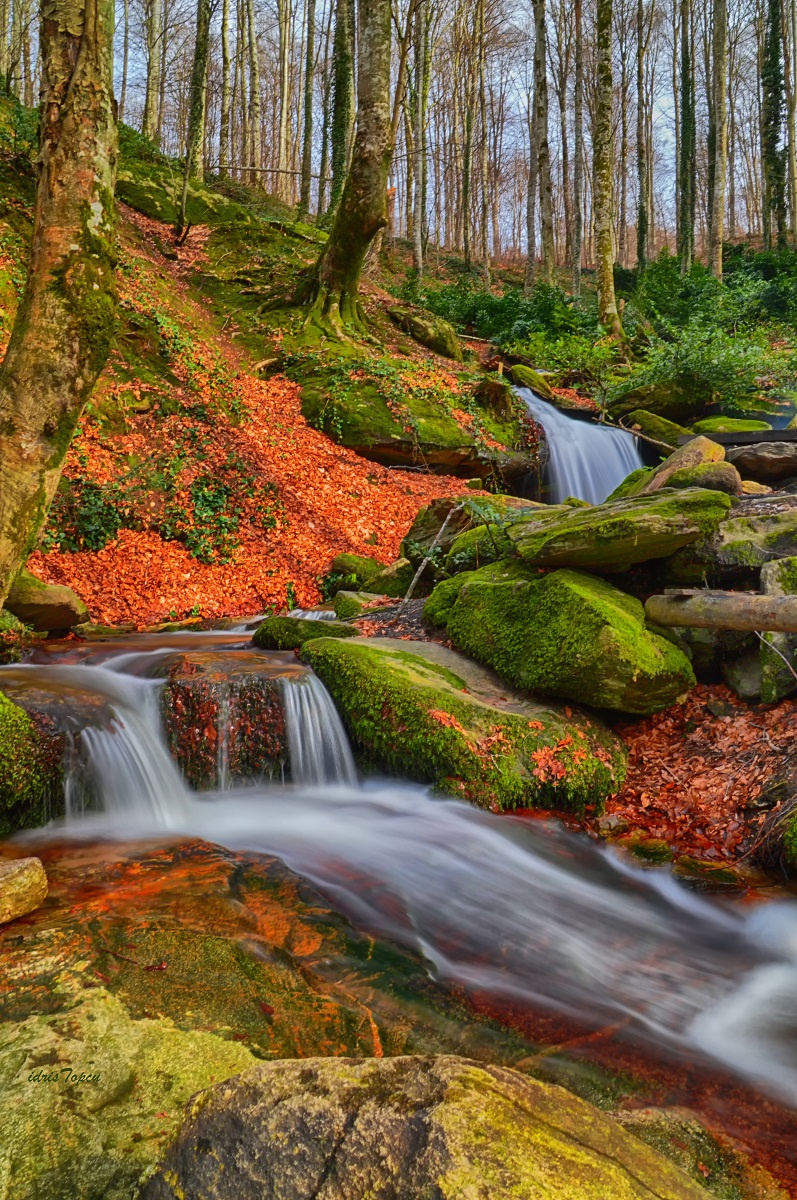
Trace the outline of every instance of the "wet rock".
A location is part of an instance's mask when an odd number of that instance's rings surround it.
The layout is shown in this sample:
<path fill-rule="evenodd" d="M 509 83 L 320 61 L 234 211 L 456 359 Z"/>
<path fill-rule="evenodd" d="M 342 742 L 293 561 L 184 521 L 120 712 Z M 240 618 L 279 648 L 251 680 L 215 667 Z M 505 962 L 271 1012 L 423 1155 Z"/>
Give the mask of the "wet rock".
<path fill-rule="evenodd" d="M 326 594 L 332 595 L 341 588 L 352 588 L 356 590 L 364 586 L 368 578 L 384 569 L 384 564 L 374 558 L 347 553 L 338 555 L 332 560 L 328 574 L 330 587 Z"/>
<path fill-rule="evenodd" d="M 364 591 L 357 591 L 341 590 L 336 594 L 333 605 L 336 616 L 341 620 L 358 618 L 371 608 L 380 606 L 379 602 L 384 601 L 385 597 L 375 593 Z"/>
<path fill-rule="evenodd" d="M 275 616 L 266 619 L 253 634 L 252 639 L 254 645 L 261 649 L 284 651 L 299 649 L 305 642 L 321 636 L 326 637 L 349 637 L 356 636 L 358 632 L 354 627 L 339 621 L 303 619 L 286 616 Z"/>
<path fill-rule="evenodd" d="M 9 922 L 38 908 L 46 897 L 48 888 L 47 878 L 41 861 L 36 856 L 20 859 L 0 860 L 0 925 Z"/>
<path fill-rule="evenodd" d="M 21 621 L 36 631 L 45 632 L 67 630 L 88 620 L 89 612 L 84 602 L 68 587 L 44 583 L 23 568 L 16 578 L 5 601 L 5 607 Z"/>
<path fill-rule="evenodd" d="M 515 384 L 520 387 L 528 388 L 547 401 L 560 405 L 545 377 L 526 364 L 518 363 L 512 365 L 511 372 Z M 578 408 L 583 412 L 583 407 L 571 403 L 571 407 Z"/>
<path fill-rule="evenodd" d="M 693 542 L 667 560 L 662 566 L 662 583 L 690 586 L 719 586 L 744 580 L 754 587 L 758 584 L 759 569 L 769 561 L 797 555 L 797 496 L 754 496 L 740 500 L 724 518 L 713 533 Z"/>
<path fill-rule="evenodd" d="M 393 598 L 403 598 L 413 580 L 415 573 L 415 569 L 408 559 L 402 557 L 387 567 L 382 567 L 377 574 L 369 577 L 366 581 L 366 590 L 379 595 L 383 595 Z M 423 595 L 424 591 L 416 586 L 416 595 Z"/>
<path fill-rule="evenodd" d="M 514 516 L 531 518 L 535 513 L 546 517 L 558 509 L 535 502 L 511 496 L 499 495 L 479 499 L 467 494 L 461 496 L 441 498 L 433 501 L 419 512 L 402 543 L 402 553 L 416 569 L 438 539 L 435 547 L 433 565 L 441 565 L 459 533 L 490 522 L 504 524 Z M 438 537 L 445 524 L 445 531 Z"/>
<path fill-rule="evenodd" d="M 764 442 L 730 449 L 727 454 L 728 461 L 732 462 L 742 477 L 769 484 L 790 478 L 797 474 L 797 442 Z"/>
<path fill-rule="evenodd" d="M 364 1200 L 367 1195 L 392 1200 L 460 1200 L 467 1196 L 506 1200 L 543 1195 L 552 1200 L 700 1200 L 703 1189 L 603 1113 L 555 1085 L 539 1082 L 512 1070 L 447 1056 L 384 1060 L 318 1059 L 264 1064 L 195 1098 L 180 1136 L 142 1192 L 142 1200 L 173 1200 L 187 1196 L 212 1196 L 217 1200 L 313 1200 Z"/>
<path fill-rule="evenodd" d="M 517 552 L 529 564 L 540 567 L 575 567 L 610 573 L 624 571 L 634 564 L 671 555 L 681 547 L 714 532 L 730 507 L 730 499 L 718 491 L 691 488 L 677 492 L 670 489 L 647 495 L 611 501 L 588 509 L 557 509 L 523 518 L 506 530 Z"/>
<path fill-rule="evenodd" d="M 61 756 L 61 740 L 56 734 L 45 731 L 29 713 L 0 693 L 0 836 L 44 824 L 50 817 L 63 811 L 60 764 Z"/>
<path fill-rule="evenodd" d="M 389 316 L 399 327 L 416 341 L 440 355 L 462 363 L 463 355 L 459 339 L 454 328 L 449 322 L 426 311 L 421 312 L 407 307 L 395 306 L 387 310 Z"/>
<path fill-rule="evenodd" d="M 640 467 L 631 472 L 614 490 L 607 498 L 606 503 L 632 496 L 637 495 L 646 481 L 653 475 L 656 467 Z"/>
<path fill-rule="evenodd" d="M 443 625 L 456 647 L 489 666 L 512 685 L 534 693 L 635 714 L 653 713 L 674 703 L 694 686 L 695 678 L 688 658 L 677 646 L 646 629 L 643 605 L 605 581 L 574 570 L 558 570 L 542 576 L 511 560 L 458 576 L 437 586 L 423 614 L 434 623 Z"/>
<path fill-rule="evenodd" d="M 489 672 L 463 656 L 434 643 L 374 638 L 307 642 L 302 655 L 330 690 L 364 768 L 405 775 L 486 808 L 499 809 L 539 806 L 582 812 L 589 802 L 599 806 L 619 785 L 625 772 L 625 751 L 620 741 L 594 719 L 582 713 L 514 693 Z"/>
<path fill-rule="evenodd" d="M 762 667 L 760 653 L 756 650 L 752 650 L 722 664 L 722 673 L 726 683 L 739 698 L 747 703 L 756 703 L 761 699 L 762 689 Z"/>
<path fill-rule="evenodd" d="M 684 379 L 639 386 L 610 403 L 608 410 L 611 417 L 615 420 L 641 409 L 676 423 L 689 424 L 694 419 L 699 418 L 706 406 L 707 398 L 705 391 L 688 380 Z"/>

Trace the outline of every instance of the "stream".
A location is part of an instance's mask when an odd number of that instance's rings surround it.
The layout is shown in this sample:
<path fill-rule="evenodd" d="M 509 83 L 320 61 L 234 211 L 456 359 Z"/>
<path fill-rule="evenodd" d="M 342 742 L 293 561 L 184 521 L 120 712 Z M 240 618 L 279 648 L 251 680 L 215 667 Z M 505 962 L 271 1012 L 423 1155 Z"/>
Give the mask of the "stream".
<path fill-rule="evenodd" d="M 323 684 L 291 654 L 254 650 L 244 627 L 219 632 L 128 635 L 114 640 L 42 644 L 22 664 L 0 667 L 0 690 L 53 720 L 65 734 L 67 816 L 46 831 L 55 840 L 132 841 L 169 832 L 249 853 L 277 856 L 312 883 L 361 930 L 396 941 L 422 955 L 432 976 L 446 984 L 572 1018 L 593 1029 L 620 1020 L 635 1039 L 696 1060 L 711 1058 L 788 1104 L 797 1105 L 797 906 L 780 900 L 752 908 L 705 898 L 677 883 L 666 868 L 639 869 L 610 850 L 550 824 L 488 813 L 397 779 L 359 782 L 343 726 Z M 190 688 L 204 699 L 216 725 L 200 732 L 215 754 L 204 791 L 189 786 L 174 757 L 182 736 L 194 736 Z M 268 766 L 247 767 L 236 742 L 241 721 L 246 734 L 275 744 Z"/>

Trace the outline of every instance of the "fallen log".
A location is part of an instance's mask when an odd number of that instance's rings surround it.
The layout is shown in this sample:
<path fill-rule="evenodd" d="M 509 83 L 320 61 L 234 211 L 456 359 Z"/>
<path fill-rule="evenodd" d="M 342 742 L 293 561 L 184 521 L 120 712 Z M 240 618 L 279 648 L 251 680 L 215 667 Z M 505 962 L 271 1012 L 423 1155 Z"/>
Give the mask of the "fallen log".
<path fill-rule="evenodd" d="M 645 614 L 650 623 L 665 626 L 728 629 L 753 632 L 797 632 L 797 596 L 772 596 L 756 593 L 701 590 L 688 591 L 674 591 L 650 597 L 645 604 Z"/>

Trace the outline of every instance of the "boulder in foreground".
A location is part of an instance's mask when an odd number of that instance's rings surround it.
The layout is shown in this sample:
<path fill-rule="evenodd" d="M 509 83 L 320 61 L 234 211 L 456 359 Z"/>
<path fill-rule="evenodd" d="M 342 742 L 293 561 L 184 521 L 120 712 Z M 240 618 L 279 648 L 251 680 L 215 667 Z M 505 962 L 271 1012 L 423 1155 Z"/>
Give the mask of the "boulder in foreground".
<path fill-rule="evenodd" d="M 555 1085 L 539 1082 L 518 1072 L 453 1056 L 380 1059 L 310 1059 L 264 1063 L 193 1098 L 183 1129 L 158 1170 L 141 1191 L 141 1200 L 175 1200 L 190 1196 L 229 1200 L 365 1200 L 366 1196 L 396 1200 L 533 1200 L 699 1200 L 707 1193 L 680 1170 L 596 1108 Z"/>
<path fill-rule="evenodd" d="M 17 576 L 5 601 L 5 607 L 26 625 L 38 632 L 67 630 L 89 620 L 89 612 L 85 603 L 68 587 L 44 583 L 29 572 L 23 569 Z"/>
<path fill-rule="evenodd" d="M 0 924 L 6 923 L 33 911 L 40 906 L 47 894 L 48 887 L 46 875 L 41 861 L 35 857 L 0 861 Z"/>
<path fill-rule="evenodd" d="M 434 643 L 375 638 L 316 640 L 306 644 L 302 656 L 327 686 L 342 716 L 363 768 L 386 771 L 435 785 L 438 790 L 493 810 L 540 806 L 582 812 L 587 804 L 601 805 L 621 785 L 625 772 L 625 750 L 620 741 L 594 719 L 559 706 L 513 694 L 492 674 L 463 656 Z"/>

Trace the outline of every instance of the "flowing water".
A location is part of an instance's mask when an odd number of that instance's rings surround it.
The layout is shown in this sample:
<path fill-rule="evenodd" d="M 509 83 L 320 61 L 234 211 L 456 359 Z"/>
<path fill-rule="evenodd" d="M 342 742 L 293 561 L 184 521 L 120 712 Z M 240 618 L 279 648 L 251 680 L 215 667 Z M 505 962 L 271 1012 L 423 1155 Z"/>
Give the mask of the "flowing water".
<path fill-rule="evenodd" d="M 595 504 L 604 502 L 612 491 L 634 470 L 643 465 L 634 436 L 628 432 L 569 416 L 541 398 L 528 388 L 515 388 L 532 417 L 544 428 L 548 449 L 547 476 L 551 501 L 556 504 L 573 497 Z"/>
<path fill-rule="evenodd" d="M 260 654 L 260 671 L 278 679 L 283 698 L 293 786 L 262 785 L 196 792 L 188 786 L 170 754 L 163 725 L 161 664 L 177 651 L 204 663 L 208 654 L 227 654 L 234 674 L 237 655 L 254 653 L 239 634 L 139 637 L 75 650 L 37 651 L 39 661 L 0 669 L 0 689 L 59 716 L 63 728 L 78 729 L 71 775 L 90 780 L 94 811 L 73 805 L 65 829 L 79 838 L 137 837 L 172 830 L 238 850 L 279 855 L 294 870 L 313 881 L 356 925 L 420 951 L 434 976 L 463 987 L 573 1017 L 590 1026 L 619 1018 L 639 1037 L 665 1045 L 671 1053 L 711 1056 L 797 1106 L 797 907 L 780 902 L 749 910 L 704 899 L 680 886 L 665 869 L 641 870 L 584 840 L 550 826 L 490 814 L 450 799 L 435 798 L 421 787 L 388 781 L 358 786 L 345 733 L 324 686 L 290 655 Z"/>

